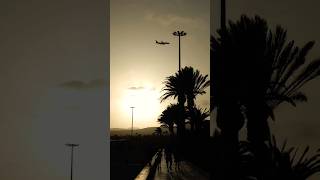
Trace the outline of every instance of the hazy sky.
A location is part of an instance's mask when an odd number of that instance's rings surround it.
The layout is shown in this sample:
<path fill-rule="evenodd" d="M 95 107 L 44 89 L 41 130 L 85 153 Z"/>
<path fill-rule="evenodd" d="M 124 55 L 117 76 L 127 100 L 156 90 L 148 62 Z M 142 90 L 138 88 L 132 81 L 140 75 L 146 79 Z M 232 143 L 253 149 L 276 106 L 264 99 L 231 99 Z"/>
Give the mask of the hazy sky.
<path fill-rule="evenodd" d="M 130 106 L 135 106 L 134 113 L 134 127 L 160 126 L 156 121 L 162 110 L 166 107 L 167 103 L 160 104 L 160 100 L 162 84 L 166 77 L 174 74 L 178 68 L 178 38 L 172 35 L 173 32 L 178 30 L 187 32 L 187 35 L 181 38 L 181 66 L 191 66 L 199 70 L 203 74 L 209 74 L 209 61 L 210 13 L 210 0 L 204 0 L 199 1 L 189 0 L 163 0 L 159 1 L 145 0 L 111 0 L 110 8 L 111 6 L 110 24 L 111 28 L 110 53 L 110 82 L 111 91 L 110 98 L 111 128 L 126 128 L 131 127 L 131 111 Z M 209 88 L 207 88 L 208 94 L 199 97 L 198 103 L 200 107 L 205 107 L 209 108 Z M 155 43 L 155 40 L 162 41 L 169 41 L 169 45 L 162 46 Z"/>
<path fill-rule="evenodd" d="M 0 139 L 1 143 L 0 154 L 0 179 L 7 180 L 65 180 L 69 178 L 70 150 L 64 144 L 68 142 L 75 143 L 80 143 L 80 147 L 75 151 L 75 161 L 74 178 L 79 180 L 96 179 L 107 179 L 107 137 L 106 139 L 108 102 L 107 95 L 108 76 L 107 34 L 106 0 L 35 0 L 31 1 L 17 0 L 0 1 L 0 20 L 1 24 L 0 37 L 0 54 L 1 58 L 0 75 L 1 86 L 0 117 Z"/>

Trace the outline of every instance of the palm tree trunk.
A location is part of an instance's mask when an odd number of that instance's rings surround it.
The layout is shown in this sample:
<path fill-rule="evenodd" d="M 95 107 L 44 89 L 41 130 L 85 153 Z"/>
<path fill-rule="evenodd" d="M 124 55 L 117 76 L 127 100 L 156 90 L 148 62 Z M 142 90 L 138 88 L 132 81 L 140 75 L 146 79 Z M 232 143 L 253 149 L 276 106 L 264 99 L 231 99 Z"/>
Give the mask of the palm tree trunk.
<path fill-rule="evenodd" d="M 217 124 L 221 131 L 221 138 L 220 151 L 219 164 L 222 164 L 219 168 L 217 178 L 220 179 L 234 179 L 237 175 L 238 151 L 239 147 L 239 131 L 244 123 L 244 119 L 241 113 L 238 105 L 234 102 L 226 102 L 221 104 L 217 108 Z"/>
<path fill-rule="evenodd" d="M 217 110 L 217 124 L 219 128 L 220 128 L 222 133 L 226 134 L 227 137 L 234 137 L 231 139 L 235 139 L 237 141 L 239 141 L 238 134 L 240 129 L 243 127 L 244 123 L 244 119 L 240 110 L 240 106 L 233 102 L 226 102 L 220 104 Z"/>
<path fill-rule="evenodd" d="M 184 94 L 180 95 L 178 97 L 179 112 L 177 126 L 177 134 L 179 137 L 183 137 L 185 134 L 185 108 L 184 106 L 186 99 L 184 95 Z"/>
<path fill-rule="evenodd" d="M 269 142 L 270 140 L 270 130 L 268 122 L 269 115 L 266 110 L 264 105 L 260 103 L 256 102 L 257 103 L 251 103 L 253 104 L 248 107 L 247 120 L 248 118 L 247 127 L 247 140 L 253 143 L 262 143 L 266 141 Z"/>
<path fill-rule="evenodd" d="M 171 136 L 174 136 L 174 129 L 173 124 L 169 126 L 169 131 Z"/>
<path fill-rule="evenodd" d="M 262 176 L 263 172 L 264 174 L 264 169 L 268 168 L 271 162 L 271 154 L 269 153 L 267 144 L 270 143 L 271 138 L 270 135 L 270 128 L 268 122 L 269 115 L 266 110 L 264 105 L 259 103 L 255 103 L 251 106 L 249 106 L 247 116 L 248 121 L 247 122 L 247 140 L 251 142 L 256 159 L 256 168 L 255 172 L 257 173 L 257 176 Z"/>
<path fill-rule="evenodd" d="M 194 132 L 195 130 L 195 122 L 196 124 L 193 110 L 194 106 L 194 96 L 189 95 L 188 97 L 187 95 L 187 106 L 190 114 L 190 118 L 191 132 Z"/>
<path fill-rule="evenodd" d="M 189 109 L 190 117 L 190 126 L 191 132 L 193 132 L 194 133 L 196 129 L 195 120 L 193 112 L 194 113 L 193 111 L 192 113 L 193 109 L 191 108 L 187 108 Z"/>

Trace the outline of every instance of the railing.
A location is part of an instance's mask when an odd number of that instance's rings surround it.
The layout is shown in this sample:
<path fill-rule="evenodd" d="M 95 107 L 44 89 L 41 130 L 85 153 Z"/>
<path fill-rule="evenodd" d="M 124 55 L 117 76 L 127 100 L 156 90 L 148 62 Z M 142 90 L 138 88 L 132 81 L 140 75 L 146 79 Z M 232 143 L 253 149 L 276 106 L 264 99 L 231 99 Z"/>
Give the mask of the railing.
<path fill-rule="evenodd" d="M 152 178 L 154 175 L 156 170 L 156 166 L 155 161 L 157 157 L 157 153 L 158 151 L 157 151 L 150 161 L 147 164 L 140 172 L 135 179 L 136 180 L 145 180 L 154 179 Z M 159 152 L 161 150 L 162 152 L 162 149 L 159 149 Z"/>

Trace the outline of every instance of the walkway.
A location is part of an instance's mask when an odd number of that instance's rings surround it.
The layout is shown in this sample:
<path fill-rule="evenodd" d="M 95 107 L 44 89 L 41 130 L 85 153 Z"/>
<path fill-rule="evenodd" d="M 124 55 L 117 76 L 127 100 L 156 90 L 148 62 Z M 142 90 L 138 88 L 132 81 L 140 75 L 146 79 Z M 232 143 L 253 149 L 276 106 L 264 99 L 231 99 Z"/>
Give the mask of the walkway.
<path fill-rule="evenodd" d="M 175 163 L 172 164 L 172 170 L 170 170 L 168 171 L 166 164 L 164 151 L 162 151 L 161 169 L 159 169 L 156 171 L 154 180 L 192 180 L 196 179 L 197 180 L 209 180 L 209 173 L 205 172 L 202 170 L 196 167 L 190 163 L 185 161 L 181 161 L 180 164 L 180 170 L 176 169 Z"/>

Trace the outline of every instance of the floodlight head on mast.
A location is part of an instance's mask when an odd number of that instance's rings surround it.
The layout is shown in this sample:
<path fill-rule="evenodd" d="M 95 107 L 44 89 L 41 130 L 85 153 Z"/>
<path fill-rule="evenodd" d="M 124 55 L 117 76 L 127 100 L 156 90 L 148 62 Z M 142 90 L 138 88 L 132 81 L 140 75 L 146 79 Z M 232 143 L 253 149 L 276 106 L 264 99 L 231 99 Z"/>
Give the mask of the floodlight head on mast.
<path fill-rule="evenodd" d="M 187 33 L 183 31 L 176 31 L 172 33 L 174 34 L 172 35 L 177 36 L 185 36 Z"/>
<path fill-rule="evenodd" d="M 80 146 L 79 145 L 79 144 L 66 143 L 65 145 L 67 146 L 74 147 Z"/>

